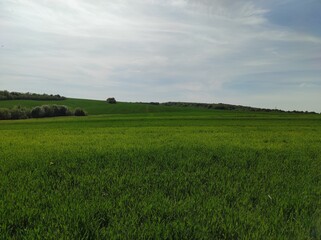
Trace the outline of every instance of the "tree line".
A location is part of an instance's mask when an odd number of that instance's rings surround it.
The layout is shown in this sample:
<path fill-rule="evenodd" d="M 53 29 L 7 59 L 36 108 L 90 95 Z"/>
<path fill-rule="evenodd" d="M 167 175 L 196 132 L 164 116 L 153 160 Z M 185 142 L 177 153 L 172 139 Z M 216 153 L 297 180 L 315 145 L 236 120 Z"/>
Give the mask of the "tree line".
<path fill-rule="evenodd" d="M 27 92 L 27 93 L 14 92 L 10 92 L 6 90 L 2 91 L 0 91 L 0 100 L 65 100 L 66 98 L 57 94 L 58 95 L 46 94 L 41 94 L 31 93 Z"/>
<path fill-rule="evenodd" d="M 44 105 L 40 106 L 37 106 L 31 109 L 19 106 L 16 106 L 10 109 L 8 108 L 1 108 L 0 111 L 0 120 L 13 120 L 18 119 L 39 118 L 51 117 L 64 116 L 86 116 L 87 114 L 83 109 L 79 108 L 73 109 L 75 110 L 70 110 L 67 106 L 61 105 Z"/>
<path fill-rule="evenodd" d="M 304 111 L 295 111 L 297 110 L 291 111 L 286 111 L 278 109 L 274 109 L 258 108 L 246 106 L 220 103 L 206 104 L 208 103 L 199 103 L 179 102 L 166 102 L 160 104 L 167 106 L 188 107 L 194 107 L 211 109 L 220 110 L 227 110 L 242 111 L 263 112 L 267 112 L 286 113 L 284 112 L 291 113 L 296 113 L 313 114 L 317 114 L 316 112 Z"/>

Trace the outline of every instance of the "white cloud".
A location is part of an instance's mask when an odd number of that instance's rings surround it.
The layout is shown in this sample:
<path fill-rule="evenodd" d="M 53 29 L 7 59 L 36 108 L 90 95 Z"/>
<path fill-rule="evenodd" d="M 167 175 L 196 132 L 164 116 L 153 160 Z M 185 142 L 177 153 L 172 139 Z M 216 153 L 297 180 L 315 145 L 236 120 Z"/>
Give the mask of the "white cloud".
<path fill-rule="evenodd" d="M 113 91 L 115 96 L 124 100 L 150 101 L 187 100 L 213 102 L 232 97 L 233 91 L 226 87 L 231 83 L 241 84 L 245 77 L 256 75 L 260 81 L 259 74 L 287 72 L 286 77 L 290 78 L 298 70 L 305 71 L 308 76 L 311 71 L 321 71 L 317 64 L 313 63 L 321 49 L 321 41 L 319 37 L 300 33 L 293 30 L 271 24 L 266 16 L 272 9 L 261 1 L 203 0 L 130 0 L 100 1 L 71 0 L 25 1 L 3 0 L 0 6 L 0 25 L 1 29 L 0 44 L 6 46 L 0 49 L 1 58 L 0 83 L 4 88 L 15 90 L 16 86 L 26 86 L 25 91 L 51 88 L 54 92 L 75 96 L 105 99 L 104 90 Z M 248 96 L 239 89 L 239 101 L 247 103 Z M 271 79 L 271 84 L 278 85 L 276 79 Z M 290 93 L 288 98 L 284 96 L 286 102 L 293 97 Z M 257 90 L 253 89 L 253 95 L 261 94 Z M 258 97 L 264 105 L 265 98 Z M 85 86 L 87 91 L 82 91 Z"/>

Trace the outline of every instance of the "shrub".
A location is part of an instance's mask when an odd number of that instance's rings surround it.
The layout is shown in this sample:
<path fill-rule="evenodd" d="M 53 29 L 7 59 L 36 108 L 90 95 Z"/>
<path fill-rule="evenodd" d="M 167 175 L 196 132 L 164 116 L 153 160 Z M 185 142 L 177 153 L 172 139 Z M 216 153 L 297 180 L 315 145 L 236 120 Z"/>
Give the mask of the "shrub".
<path fill-rule="evenodd" d="M 116 99 L 114 98 L 109 98 L 105 101 L 107 101 L 107 103 L 114 104 L 116 104 Z"/>
<path fill-rule="evenodd" d="M 11 119 L 26 119 L 28 118 L 30 114 L 29 115 L 29 110 L 25 109 L 27 108 L 22 108 L 19 106 L 15 106 L 14 108 L 10 110 L 11 114 Z"/>
<path fill-rule="evenodd" d="M 0 100 L 15 100 L 19 99 L 32 100 L 62 100 L 66 99 L 66 98 L 57 94 L 57 95 L 40 94 L 32 93 L 27 92 L 27 93 L 14 92 L 10 92 L 5 90 L 6 91 L 0 91 Z"/>
<path fill-rule="evenodd" d="M 76 108 L 74 112 L 74 115 L 77 116 L 86 116 L 87 115 L 85 111 L 84 110 L 80 108 Z"/>
<path fill-rule="evenodd" d="M 42 107 L 36 106 L 38 107 L 34 107 L 31 111 L 31 116 L 34 118 L 39 118 L 44 117 L 44 112 Z"/>
<path fill-rule="evenodd" d="M 50 117 L 55 116 L 54 113 L 54 108 L 53 110 L 52 106 L 44 105 L 42 107 L 42 112 L 43 110 L 44 117 Z"/>
<path fill-rule="evenodd" d="M 52 106 L 46 105 L 42 105 L 44 106 L 38 106 L 33 108 L 31 112 L 31 117 L 36 118 L 48 117 L 63 116 L 72 115 L 68 108 L 69 107 L 67 107 L 63 105 L 50 105 Z"/>
<path fill-rule="evenodd" d="M 71 115 L 80 116 L 86 116 L 87 114 L 84 110 L 80 108 L 76 108 L 73 112 L 69 110 L 67 106 L 59 105 L 42 105 L 44 106 L 39 106 L 35 107 L 30 111 L 29 109 L 20 107 L 21 106 L 16 106 L 12 109 L 0 109 L 0 120 L 13 119 L 39 118 L 47 117 L 64 116 L 73 116 Z"/>
<path fill-rule="evenodd" d="M 0 120 L 6 120 L 11 119 L 11 112 L 7 109 L 0 109 Z"/>
<path fill-rule="evenodd" d="M 63 105 L 59 105 L 57 106 L 58 108 L 58 115 L 55 116 L 64 116 L 68 115 L 68 107 Z"/>
<path fill-rule="evenodd" d="M 51 105 L 51 107 L 50 105 L 53 116 L 59 116 L 59 107 L 56 105 Z"/>

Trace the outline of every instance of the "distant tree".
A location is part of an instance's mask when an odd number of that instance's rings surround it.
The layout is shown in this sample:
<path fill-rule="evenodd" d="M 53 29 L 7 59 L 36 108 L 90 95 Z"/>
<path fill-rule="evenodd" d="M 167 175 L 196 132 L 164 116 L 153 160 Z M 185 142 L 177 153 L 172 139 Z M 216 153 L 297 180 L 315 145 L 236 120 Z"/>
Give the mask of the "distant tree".
<path fill-rule="evenodd" d="M 11 115 L 11 119 L 26 119 L 28 118 L 30 114 L 28 109 L 20 107 L 21 106 L 15 106 L 14 108 L 10 110 Z"/>
<path fill-rule="evenodd" d="M 86 116 L 87 115 L 85 111 L 84 110 L 80 108 L 76 108 L 74 112 L 74 115 L 77 116 Z"/>
<path fill-rule="evenodd" d="M 2 91 L 0 91 L 0 100 L 41 100 L 62 100 L 66 99 L 66 98 L 57 94 L 57 95 L 40 94 L 32 93 L 27 92 L 27 93 L 14 92 L 10 92 L 6 90 Z"/>
<path fill-rule="evenodd" d="M 76 108 L 75 111 L 70 111 L 67 106 L 61 105 L 44 105 L 42 106 L 37 106 L 31 109 L 31 110 L 20 106 L 16 106 L 11 109 L 0 108 L 0 120 L 20 119 L 35 118 L 53 117 L 58 116 L 73 116 L 71 115 L 80 116 L 86 116 L 87 114 L 84 110 L 80 108 Z"/>
<path fill-rule="evenodd" d="M 42 108 L 42 112 L 43 110 L 44 117 L 50 117 L 55 116 L 54 113 L 52 106 L 47 105 L 43 105 Z"/>
<path fill-rule="evenodd" d="M 0 109 L 0 120 L 6 120 L 11 119 L 11 111 L 10 113 L 9 109 Z"/>
<path fill-rule="evenodd" d="M 57 105 L 51 105 L 50 108 L 51 106 L 51 110 L 53 114 L 53 116 L 59 116 L 59 106 Z"/>
<path fill-rule="evenodd" d="M 68 111 L 69 111 L 67 106 L 62 105 L 58 105 L 58 116 L 64 116 L 68 115 Z"/>
<path fill-rule="evenodd" d="M 35 118 L 51 117 L 62 116 L 70 116 L 74 114 L 74 113 L 69 110 L 67 106 L 61 105 L 45 105 L 41 106 L 38 106 L 33 108 L 31 111 L 30 117 Z"/>
<path fill-rule="evenodd" d="M 31 111 L 31 117 L 34 118 L 39 118 L 44 117 L 44 112 L 42 107 L 38 106 L 36 107 L 34 107 Z"/>
<path fill-rule="evenodd" d="M 113 104 L 116 104 L 116 99 L 112 97 L 113 98 L 107 98 L 106 102 L 107 100 L 107 103 Z"/>

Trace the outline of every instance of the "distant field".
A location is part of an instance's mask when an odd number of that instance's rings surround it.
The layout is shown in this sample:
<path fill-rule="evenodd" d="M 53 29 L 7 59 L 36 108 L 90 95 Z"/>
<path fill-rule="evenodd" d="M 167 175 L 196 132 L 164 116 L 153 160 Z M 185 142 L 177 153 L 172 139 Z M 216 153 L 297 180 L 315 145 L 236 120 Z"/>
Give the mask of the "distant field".
<path fill-rule="evenodd" d="M 24 100 L 8 100 L 0 101 L 0 108 L 11 108 L 15 106 L 22 106 L 30 108 L 37 106 L 50 104 L 65 105 L 73 109 L 79 107 L 85 109 L 89 115 L 110 114 L 117 114 L 144 113 L 167 112 L 181 112 L 192 111 L 194 112 L 209 111 L 205 109 L 201 109 L 190 107 L 184 108 L 180 107 L 168 106 L 161 106 L 148 104 L 126 103 L 109 104 L 104 101 L 95 100 L 75 99 L 65 99 L 67 100 L 52 101 Z"/>
<path fill-rule="evenodd" d="M 83 107 L 91 114 L 110 114 L 84 117 L 66 117 L 9 121 L 0 121 L 0 236 L 4 239 L 49 239 L 93 239 L 97 238 L 112 239 L 321 239 L 321 115 L 274 114 L 199 110 L 159 106 L 123 104 L 108 105 L 104 102 L 71 99 L 57 102 L 73 107 Z M 35 102 L 23 101 L 21 105 L 34 107 Z M 18 104 L 3 100 L 2 105 Z M 41 105 L 49 102 L 36 102 Z"/>

